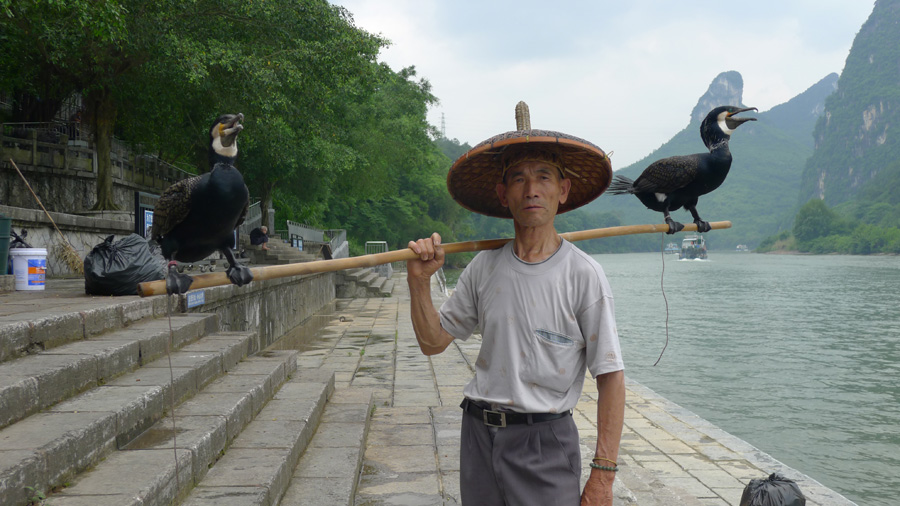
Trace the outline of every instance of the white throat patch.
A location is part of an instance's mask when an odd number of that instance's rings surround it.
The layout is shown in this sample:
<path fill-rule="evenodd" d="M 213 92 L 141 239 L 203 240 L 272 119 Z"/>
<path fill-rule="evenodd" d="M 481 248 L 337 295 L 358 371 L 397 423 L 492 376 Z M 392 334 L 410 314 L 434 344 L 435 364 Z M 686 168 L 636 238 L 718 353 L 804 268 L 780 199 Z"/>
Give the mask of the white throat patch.
<path fill-rule="evenodd" d="M 722 119 L 719 119 L 718 124 L 720 128 L 726 135 L 730 136 L 733 132 L 734 130 L 728 128 L 727 123 L 724 118 L 726 117 L 724 115 L 719 117 Z"/>
<path fill-rule="evenodd" d="M 213 140 L 212 144 L 215 152 L 220 155 L 233 158 L 237 156 L 238 151 L 236 142 L 232 143 L 232 145 L 228 147 L 225 147 L 222 145 L 221 138 L 217 136 Z"/>

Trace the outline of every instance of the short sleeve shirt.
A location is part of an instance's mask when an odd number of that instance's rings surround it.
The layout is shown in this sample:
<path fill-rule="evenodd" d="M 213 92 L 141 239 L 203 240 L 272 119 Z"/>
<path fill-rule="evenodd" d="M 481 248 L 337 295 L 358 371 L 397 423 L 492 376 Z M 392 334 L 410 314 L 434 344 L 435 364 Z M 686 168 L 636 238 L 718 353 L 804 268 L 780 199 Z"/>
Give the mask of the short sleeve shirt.
<path fill-rule="evenodd" d="M 564 239 L 559 249 L 548 259 L 539 263 L 526 263 L 515 256 L 512 241 L 500 249 L 480 252 L 460 276 L 454 294 L 440 307 L 441 326 L 456 339 L 467 340 L 478 327 L 482 330 L 482 344 L 475 367 L 477 376 L 464 388 L 464 395 L 471 399 L 490 403 L 497 408 L 529 413 L 562 412 L 574 408 L 581 394 L 586 368 L 595 376 L 624 369 L 615 322 L 613 297 L 603 270 L 596 261 Z"/>

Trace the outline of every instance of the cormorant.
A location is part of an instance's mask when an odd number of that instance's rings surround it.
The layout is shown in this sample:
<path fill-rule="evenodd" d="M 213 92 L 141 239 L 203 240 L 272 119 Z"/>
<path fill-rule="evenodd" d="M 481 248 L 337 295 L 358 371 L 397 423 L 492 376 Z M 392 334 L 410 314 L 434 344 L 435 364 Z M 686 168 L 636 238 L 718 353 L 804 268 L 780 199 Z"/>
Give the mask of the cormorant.
<path fill-rule="evenodd" d="M 653 163 L 634 181 L 618 174 L 608 189 L 611 194 L 635 194 L 648 209 L 663 213 L 669 228 L 668 234 L 673 234 L 683 229 L 684 225 L 673 220 L 669 213 L 682 207 L 690 212 L 700 232 L 710 231 L 709 223 L 701 219 L 696 209 L 699 196 L 709 193 L 719 187 L 724 181 L 730 169 L 732 158 L 728 144 L 731 133 L 744 122 L 757 120 L 751 117 L 739 118 L 734 116 L 739 113 L 758 109 L 730 106 L 721 106 L 712 110 L 701 123 L 700 130 L 701 138 L 710 152 L 683 156 L 675 156 L 659 160 Z"/>
<path fill-rule="evenodd" d="M 252 274 L 248 268 L 238 263 L 231 249 L 234 242 L 234 229 L 244 221 L 249 205 L 249 192 L 240 173 L 234 165 L 238 152 L 236 139 L 242 128 L 243 115 L 222 114 L 215 122 L 210 130 L 209 160 L 211 168 L 210 172 L 174 183 L 164 191 L 155 206 L 151 234 L 152 239 L 159 243 L 163 256 L 170 261 L 167 279 L 167 292 L 172 293 L 185 293 L 193 281 L 191 277 L 177 272 L 175 268 L 176 262 L 192 262 L 201 260 L 216 251 L 221 252 L 230 264 L 226 272 L 231 282 L 239 286 L 252 281 Z"/>

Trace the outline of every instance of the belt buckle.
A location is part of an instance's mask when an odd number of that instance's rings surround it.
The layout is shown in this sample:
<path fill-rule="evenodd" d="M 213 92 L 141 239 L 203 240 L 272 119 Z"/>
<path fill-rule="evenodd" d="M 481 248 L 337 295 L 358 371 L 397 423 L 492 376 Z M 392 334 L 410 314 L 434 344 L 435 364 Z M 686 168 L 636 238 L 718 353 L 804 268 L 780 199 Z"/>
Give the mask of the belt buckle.
<path fill-rule="evenodd" d="M 498 427 L 502 428 L 507 426 L 506 420 L 505 413 L 496 411 L 483 410 L 483 421 L 485 425 L 494 427 Z"/>

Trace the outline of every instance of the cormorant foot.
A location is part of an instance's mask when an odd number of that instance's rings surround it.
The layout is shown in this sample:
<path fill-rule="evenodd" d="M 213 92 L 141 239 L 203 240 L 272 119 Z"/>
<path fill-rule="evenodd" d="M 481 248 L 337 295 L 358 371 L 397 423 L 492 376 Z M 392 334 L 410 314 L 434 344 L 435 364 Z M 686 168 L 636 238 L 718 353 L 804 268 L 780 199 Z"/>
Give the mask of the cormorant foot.
<path fill-rule="evenodd" d="M 711 227 L 709 223 L 705 221 L 701 220 L 698 219 L 693 222 L 697 225 L 698 231 L 698 232 L 703 233 L 709 232 L 711 229 Z"/>
<path fill-rule="evenodd" d="M 681 231 L 684 227 L 684 225 L 671 219 L 667 217 L 666 222 L 669 226 L 669 230 L 667 234 L 671 235 Z"/>
<path fill-rule="evenodd" d="M 251 271 L 248 267 L 238 264 L 236 264 L 229 267 L 226 271 L 227 276 L 232 283 L 238 286 L 242 286 L 249 283 L 254 279 Z"/>
<path fill-rule="evenodd" d="M 185 274 L 179 273 L 177 270 L 177 262 L 171 261 L 168 265 L 168 273 L 166 279 L 166 289 L 168 294 L 182 294 L 188 291 L 193 281 L 193 278 Z"/>

